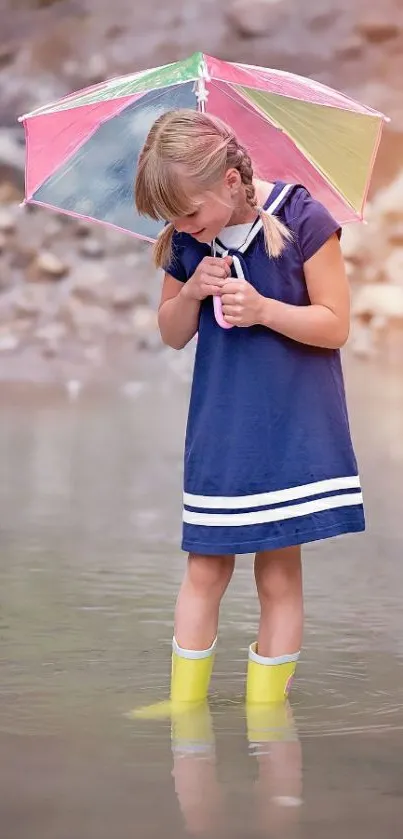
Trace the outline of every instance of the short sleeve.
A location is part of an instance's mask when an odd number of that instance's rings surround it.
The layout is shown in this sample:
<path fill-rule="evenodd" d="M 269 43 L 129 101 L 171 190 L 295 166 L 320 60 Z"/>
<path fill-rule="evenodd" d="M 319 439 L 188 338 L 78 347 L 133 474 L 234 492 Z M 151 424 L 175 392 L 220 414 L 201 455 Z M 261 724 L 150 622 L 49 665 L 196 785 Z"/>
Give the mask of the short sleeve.
<path fill-rule="evenodd" d="M 339 224 L 322 204 L 311 196 L 305 188 L 301 188 L 296 194 L 294 199 L 290 221 L 293 230 L 297 238 L 297 242 L 305 262 L 311 258 L 335 232 L 341 238 L 341 228 Z"/>
<path fill-rule="evenodd" d="M 187 281 L 188 277 L 181 257 L 183 253 L 184 247 L 180 234 L 175 231 L 172 238 L 172 247 L 171 258 L 168 264 L 164 266 L 165 272 L 169 274 L 177 280 L 184 283 Z"/>

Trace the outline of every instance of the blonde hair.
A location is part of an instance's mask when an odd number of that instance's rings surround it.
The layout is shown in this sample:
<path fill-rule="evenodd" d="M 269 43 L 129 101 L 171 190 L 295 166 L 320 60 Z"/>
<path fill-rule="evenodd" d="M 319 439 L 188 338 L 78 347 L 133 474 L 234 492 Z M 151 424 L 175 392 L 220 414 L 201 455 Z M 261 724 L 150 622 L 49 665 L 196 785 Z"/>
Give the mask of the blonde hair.
<path fill-rule="evenodd" d="M 181 174 L 182 168 L 187 180 L 195 184 L 202 191 L 212 189 L 230 167 L 238 170 L 244 187 L 247 203 L 258 212 L 262 220 L 267 252 L 272 257 L 279 257 L 292 234 L 278 218 L 265 212 L 258 204 L 253 178 L 253 166 L 249 152 L 240 143 L 230 128 L 217 117 L 189 109 L 179 109 L 165 113 L 155 121 L 149 132 L 139 157 L 135 185 L 135 203 L 139 214 L 157 220 L 190 214 L 197 209 L 197 203 L 188 196 Z M 165 267 L 171 260 L 174 224 L 168 222 L 160 233 L 154 247 L 154 261 L 157 267 Z"/>

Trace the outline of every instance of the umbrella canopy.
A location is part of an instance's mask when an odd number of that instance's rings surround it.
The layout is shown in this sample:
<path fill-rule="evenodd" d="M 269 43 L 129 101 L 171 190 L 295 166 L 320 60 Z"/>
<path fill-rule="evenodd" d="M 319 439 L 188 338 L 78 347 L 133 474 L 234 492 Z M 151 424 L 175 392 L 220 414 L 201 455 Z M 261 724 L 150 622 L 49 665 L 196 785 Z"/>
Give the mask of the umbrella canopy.
<path fill-rule="evenodd" d="M 372 171 L 386 116 L 318 82 L 282 71 L 222 61 L 197 52 L 186 60 L 103 82 L 22 116 L 26 137 L 26 201 L 49 207 L 59 211 L 111 225 L 153 242 L 163 224 L 139 217 L 134 208 L 133 187 L 138 155 L 148 132 L 155 119 L 168 110 L 185 107 L 199 109 L 218 116 L 233 128 L 239 139 L 250 151 L 257 176 L 268 181 L 280 180 L 302 184 L 323 203 L 341 224 L 362 219 Z"/>

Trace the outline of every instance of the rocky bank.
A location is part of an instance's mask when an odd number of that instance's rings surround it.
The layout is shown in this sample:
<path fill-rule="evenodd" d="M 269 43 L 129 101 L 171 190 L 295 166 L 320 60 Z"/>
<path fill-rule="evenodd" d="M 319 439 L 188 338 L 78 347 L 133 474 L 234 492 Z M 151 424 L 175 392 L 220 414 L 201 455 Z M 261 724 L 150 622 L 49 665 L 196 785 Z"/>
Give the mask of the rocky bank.
<path fill-rule="evenodd" d="M 387 350 L 389 360 L 399 357 L 403 346 L 403 193 L 401 80 L 403 76 L 403 0 L 377 0 L 368 11 L 368 3 L 325 0 L 313 0 L 306 5 L 293 0 L 175 0 L 167 4 L 151 0 L 146 5 L 117 0 L 111 5 L 104 0 L 2 0 L 0 47 L 0 379 L 85 379 L 130 375 L 130 361 L 139 351 L 162 352 L 155 316 L 160 280 L 152 267 L 149 246 L 119 232 L 80 222 L 37 208 L 19 206 L 23 195 L 24 139 L 16 119 L 19 114 L 71 91 L 111 76 L 179 59 L 200 48 L 225 59 L 290 69 L 335 86 L 387 113 L 392 121 L 384 135 L 368 204 L 366 225 L 352 225 L 344 231 L 343 244 L 353 291 L 353 326 L 350 349 L 364 357 Z"/>

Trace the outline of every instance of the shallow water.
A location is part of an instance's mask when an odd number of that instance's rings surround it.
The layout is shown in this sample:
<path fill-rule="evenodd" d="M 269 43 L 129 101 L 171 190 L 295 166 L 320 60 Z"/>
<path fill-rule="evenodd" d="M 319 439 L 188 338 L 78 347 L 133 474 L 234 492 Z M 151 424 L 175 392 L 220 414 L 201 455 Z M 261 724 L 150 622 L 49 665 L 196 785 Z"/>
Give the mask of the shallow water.
<path fill-rule="evenodd" d="M 3 389 L 0 395 L 0 469 L 1 555 L 0 820 L 4 835 L 13 839 L 115 839 L 204 835 L 218 837 L 355 837 L 400 836 L 403 813 L 403 655 L 402 624 L 403 398 L 402 371 L 349 363 L 348 374 L 352 425 L 363 479 L 368 521 L 368 533 L 308 546 L 305 551 L 306 632 L 304 650 L 292 698 L 292 717 L 246 720 L 243 699 L 247 647 L 255 635 L 257 607 L 249 557 L 240 558 L 222 610 L 221 631 L 210 706 L 179 722 L 134 722 L 125 715 L 132 708 L 167 695 L 173 603 L 185 560 L 177 548 L 180 539 L 181 453 L 187 394 L 185 385 L 163 371 L 143 369 L 144 387 L 132 387 L 131 394 L 85 393 L 72 402 L 63 391 Z"/>

